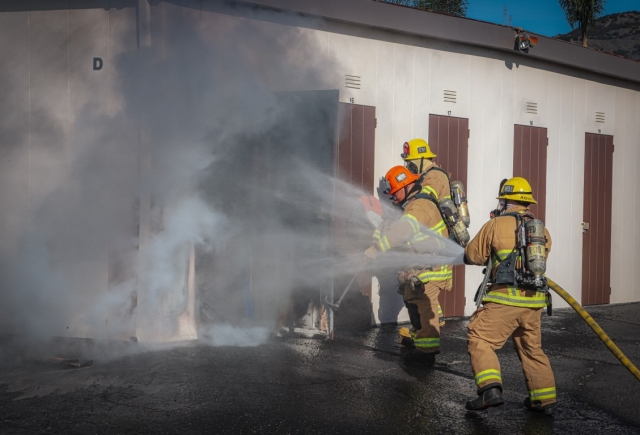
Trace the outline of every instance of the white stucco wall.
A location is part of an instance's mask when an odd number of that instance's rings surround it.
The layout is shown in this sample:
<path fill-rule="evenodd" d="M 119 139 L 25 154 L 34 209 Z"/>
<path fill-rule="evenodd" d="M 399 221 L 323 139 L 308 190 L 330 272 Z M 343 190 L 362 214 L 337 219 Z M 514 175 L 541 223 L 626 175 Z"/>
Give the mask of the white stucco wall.
<path fill-rule="evenodd" d="M 633 221 L 640 211 L 637 189 L 640 179 L 637 169 L 640 163 L 640 92 L 546 70 L 541 62 L 539 68 L 517 64 L 520 54 L 498 53 L 488 58 L 481 49 L 456 47 L 457 52 L 435 49 L 435 41 L 415 41 L 410 45 L 305 28 L 303 33 L 317 38 L 318 48 L 335 59 L 335 88 L 340 89 L 340 102 L 376 106 L 377 126 L 374 176 L 377 181 L 392 165 L 403 164 L 400 155 L 403 142 L 414 137 L 428 138 L 429 114 L 469 118 L 468 181 L 467 190 L 472 221 L 470 231 L 473 237 L 494 207 L 498 181 L 512 175 L 514 123 L 548 128 L 547 199 L 546 223 L 554 242 L 547 273 L 579 301 L 581 297 L 582 261 L 582 237 L 585 132 L 614 135 L 611 292 L 611 303 L 640 301 L 640 288 L 634 284 L 639 276 L 635 265 L 640 255 L 640 229 Z M 54 144 L 64 152 L 52 158 L 37 155 L 21 156 L 15 161 L 0 161 L 0 179 L 20 180 L 18 184 L 1 183 L 0 200 L 5 206 L 3 246 L 15 243 L 10 236 L 31 213 L 30 202 L 47 193 L 47 188 L 55 183 L 56 172 L 64 171 L 70 157 L 83 143 L 73 138 L 74 122 L 88 102 L 111 114 L 118 113 L 120 97 L 112 91 L 115 69 L 111 63 L 120 53 L 137 50 L 135 9 L 16 12 L 0 14 L 1 49 L 15 60 L 11 69 L 11 89 L 0 83 L 0 91 L 14 102 L 13 123 L 28 133 L 15 139 L 29 142 L 35 151 L 39 143 Z M 86 265 L 85 272 L 71 273 L 73 285 L 79 288 L 89 286 L 103 292 L 107 289 L 108 228 L 105 223 L 108 204 L 93 204 L 69 226 L 70 236 L 76 232 L 96 234 L 93 242 L 105 261 Z M 63 116 L 64 129 L 44 138 L 38 133 L 38 109 Z M 466 315 L 474 311 L 473 296 L 481 277 L 481 267 L 466 267 Z M 208 25 L 235 20 L 252 21 L 206 11 L 202 23 L 204 30 L 210 17 L 217 16 Z M 87 69 L 86 57 L 88 52 L 105 60 L 100 73 Z M 344 76 L 360 76 L 361 89 L 345 88 Z M 457 103 L 443 102 L 443 90 L 457 91 Z M 533 115 L 526 112 L 526 102 L 537 102 L 538 113 Z M 148 44 L 151 39 L 144 29 L 140 34 L 140 46 Z M 595 112 L 605 112 L 606 123 L 596 123 Z M 132 143 L 137 143 L 138 132 L 131 132 Z M 565 303 L 556 298 L 555 307 Z M 374 292 L 374 313 L 378 303 Z M 261 26 L 281 26 L 262 22 Z M 152 15 L 159 20 L 158 9 Z"/>
<path fill-rule="evenodd" d="M 546 224 L 553 237 L 553 247 L 548 264 L 548 273 L 576 299 L 581 301 L 585 132 L 614 135 L 611 291 L 611 303 L 640 301 L 640 290 L 633 285 L 640 233 L 632 218 L 640 211 L 636 190 L 640 183 L 636 169 L 640 161 L 638 128 L 640 99 L 638 92 L 529 66 L 512 64 L 510 69 L 504 59 L 482 57 L 477 49 L 468 47 L 468 55 L 345 35 L 329 35 L 328 50 L 344 68 L 344 74 L 355 74 L 364 77 L 361 90 L 346 89 L 340 83 L 340 101 L 375 106 L 377 119 L 375 177 L 380 178 L 391 166 L 402 163 L 400 156 L 402 142 L 415 137 L 428 138 L 429 114 L 446 115 L 468 118 L 470 127 L 468 181 L 469 208 L 472 215 L 471 235 L 475 234 L 496 204 L 495 195 L 499 180 L 513 175 L 514 123 L 548 128 L 547 199 Z M 481 276 L 481 268 L 466 266 L 466 316 L 474 311 L 473 297 Z M 444 89 L 457 91 L 457 103 L 443 102 Z M 538 114 L 526 113 L 526 102 L 537 102 Z M 605 112 L 605 123 L 596 123 L 595 112 Z M 568 306 L 560 298 L 555 297 L 554 307 Z M 518 60 L 515 53 L 506 60 Z"/>

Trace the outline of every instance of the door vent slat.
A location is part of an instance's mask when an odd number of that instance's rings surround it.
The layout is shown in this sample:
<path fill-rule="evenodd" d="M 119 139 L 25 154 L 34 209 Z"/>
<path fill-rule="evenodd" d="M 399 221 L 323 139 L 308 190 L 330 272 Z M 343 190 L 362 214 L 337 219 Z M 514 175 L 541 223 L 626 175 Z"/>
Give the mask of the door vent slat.
<path fill-rule="evenodd" d="M 605 112 L 595 112 L 595 119 L 597 123 L 605 123 Z"/>
<path fill-rule="evenodd" d="M 526 102 L 526 113 L 533 114 L 537 114 L 538 112 L 538 104 L 535 102 Z"/>

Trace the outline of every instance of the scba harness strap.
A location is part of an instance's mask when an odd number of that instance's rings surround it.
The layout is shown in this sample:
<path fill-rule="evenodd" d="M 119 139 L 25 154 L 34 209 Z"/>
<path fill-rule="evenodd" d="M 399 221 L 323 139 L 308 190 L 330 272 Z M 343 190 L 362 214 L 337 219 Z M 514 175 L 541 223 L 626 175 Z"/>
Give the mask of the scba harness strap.
<path fill-rule="evenodd" d="M 513 286 L 527 290 L 534 290 L 545 294 L 548 313 L 551 316 L 551 294 L 544 278 L 544 287 L 534 286 L 525 279 L 527 272 L 524 266 L 526 261 L 526 246 L 519 247 L 518 236 L 516 236 L 516 244 L 509 254 L 505 258 L 501 259 L 501 255 L 504 251 L 492 253 L 499 262 L 496 269 L 495 280 L 490 284 L 489 293 L 493 285 L 498 284 Z M 499 216 L 513 216 L 516 220 L 516 235 L 521 231 L 525 222 L 536 218 L 531 213 L 504 213 Z M 520 266 L 517 271 L 518 263 Z"/>
<path fill-rule="evenodd" d="M 434 165 L 423 173 L 420 180 L 422 182 L 426 177 L 429 172 L 433 170 L 440 171 L 446 176 L 448 185 L 449 185 L 449 191 L 453 190 L 452 189 L 451 186 L 451 182 L 448 174 L 446 171 L 439 167 L 434 164 Z M 427 185 L 422 187 L 438 200 L 442 199 L 443 198 L 438 198 L 437 192 L 430 186 Z"/>
<path fill-rule="evenodd" d="M 502 259 L 501 260 L 499 252 L 495 252 L 495 256 L 499 262 L 496 271 L 496 275 L 493 284 L 518 285 L 516 270 L 516 266 L 519 255 L 517 237 L 516 238 L 516 244 L 506 258 Z M 533 220 L 532 214 L 508 213 L 500 214 L 500 217 L 507 216 L 513 216 L 516 220 L 516 233 L 518 232 L 525 217 Z M 519 258 L 522 264 L 523 259 Z"/>
<path fill-rule="evenodd" d="M 420 192 L 413 197 L 416 199 L 425 199 L 433 203 L 436 207 L 440 213 L 442 219 L 449 230 L 449 234 L 448 238 L 453 241 L 456 242 L 454 235 L 450 228 L 448 216 L 446 216 L 445 210 L 441 207 L 437 199 L 431 195 L 423 192 Z"/>

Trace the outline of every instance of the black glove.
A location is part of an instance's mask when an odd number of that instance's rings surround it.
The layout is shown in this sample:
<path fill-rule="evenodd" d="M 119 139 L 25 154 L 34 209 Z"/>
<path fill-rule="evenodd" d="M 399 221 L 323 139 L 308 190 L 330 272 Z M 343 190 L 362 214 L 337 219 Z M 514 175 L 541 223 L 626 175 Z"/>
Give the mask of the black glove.
<path fill-rule="evenodd" d="M 411 276 L 410 279 L 412 289 L 415 291 L 422 293 L 424 292 L 424 283 L 421 281 L 415 276 Z"/>

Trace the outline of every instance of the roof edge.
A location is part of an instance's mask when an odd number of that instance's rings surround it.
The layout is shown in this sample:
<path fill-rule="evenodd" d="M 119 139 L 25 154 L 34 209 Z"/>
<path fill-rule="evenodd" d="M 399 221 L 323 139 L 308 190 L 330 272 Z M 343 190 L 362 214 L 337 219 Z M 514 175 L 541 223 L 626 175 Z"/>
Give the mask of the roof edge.
<path fill-rule="evenodd" d="M 539 43 L 527 54 L 514 50 L 516 32 L 511 27 L 465 18 L 402 7 L 396 5 L 368 0 L 242 0 L 242 2 L 277 10 L 295 12 L 300 14 L 369 27 L 486 48 L 541 60 L 640 84 L 640 62 L 579 46 L 530 32 L 539 37 Z"/>

